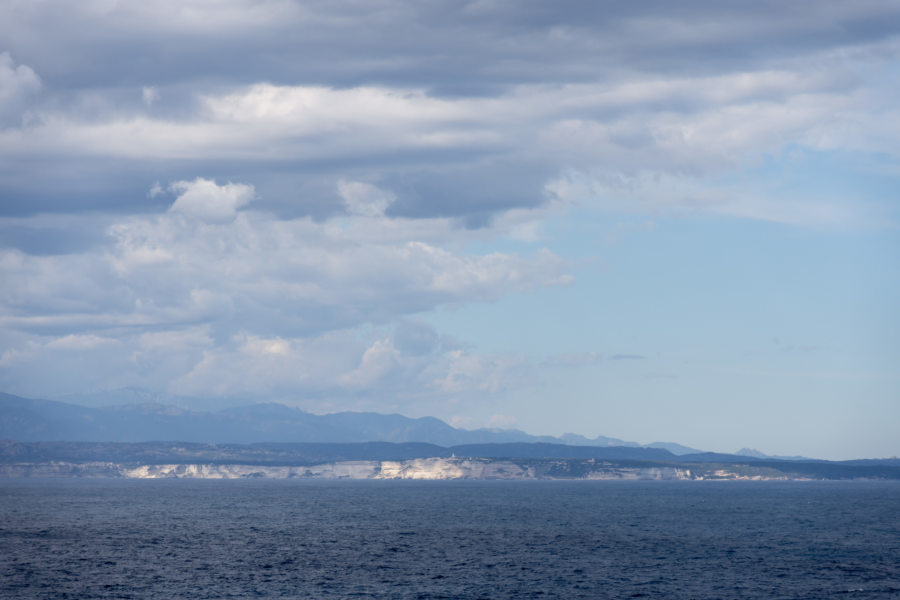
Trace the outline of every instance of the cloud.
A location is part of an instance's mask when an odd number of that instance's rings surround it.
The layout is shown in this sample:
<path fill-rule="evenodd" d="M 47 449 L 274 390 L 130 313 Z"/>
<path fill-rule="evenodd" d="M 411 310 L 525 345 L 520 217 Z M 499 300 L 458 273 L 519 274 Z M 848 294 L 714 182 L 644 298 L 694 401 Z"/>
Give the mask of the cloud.
<path fill-rule="evenodd" d="M 511 292 L 527 292 L 546 285 L 566 285 L 572 281 L 561 258 L 544 249 L 527 256 L 507 253 L 467 254 L 440 246 L 454 228 L 447 220 L 426 224 L 421 220 L 355 218 L 341 224 L 303 219 L 281 220 L 268 213 L 232 210 L 240 199 L 250 197 L 249 185 L 203 183 L 178 187 L 186 190 L 166 214 L 120 219 L 109 224 L 105 244 L 82 253 L 44 256 L 27 254 L 15 249 L 0 250 L 0 267 L 8 284 L 0 295 L 7 309 L 0 322 L 11 327 L 92 329 L 99 326 L 158 327 L 184 323 L 216 321 L 227 329 L 243 325 L 262 332 L 313 332 L 372 323 L 378 324 L 443 305 L 495 300 Z M 175 210 L 186 197 L 197 204 L 185 204 L 185 211 Z"/>
<path fill-rule="evenodd" d="M 159 182 L 157 180 L 152 186 L 150 190 L 148 191 L 147 196 L 150 198 L 154 198 L 161 195 L 165 193 L 165 191 Z"/>
<path fill-rule="evenodd" d="M 249 203 L 254 197 L 254 187 L 249 185 L 228 183 L 222 186 L 217 185 L 214 181 L 201 178 L 197 178 L 193 181 L 179 181 L 170 185 L 170 190 L 178 194 L 177 198 L 169 211 L 211 221 L 218 221 L 233 218 L 239 208 Z"/>
<path fill-rule="evenodd" d="M 562 202 L 585 203 L 613 213 L 634 213 L 655 216 L 684 218 L 699 215 L 715 215 L 812 228 L 848 229 L 857 230 L 890 227 L 892 222 L 886 207 L 877 200 L 856 189 L 822 190 L 822 186 L 775 176 L 742 175 L 704 180 L 685 175 L 665 174 L 643 171 L 611 177 L 604 173 L 572 171 L 547 185 L 548 193 L 558 197 Z M 800 171 L 804 166 L 804 159 L 794 160 L 784 157 L 782 164 Z"/>
<path fill-rule="evenodd" d="M 521 364 L 510 357 L 485 357 L 444 341 L 433 328 L 412 316 L 438 307 L 496 300 L 504 296 L 572 282 L 564 261 L 546 249 L 527 256 L 501 252 L 467 253 L 461 248 L 452 219 L 394 219 L 377 212 L 360 210 L 332 220 L 288 219 L 245 207 L 255 195 L 253 185 L 198 178 L 168 185 L 177 196 L 166 212 L 109 219 L 104 242 L 79 252 L 48 255 L 27 253 L 15 248 L 0 249 L 0 269 L 7 284 L 0 293 L 0 329 L 8 341 L 0 349 L 6 355 L 0 381 L 9 387 L 35 375 L 20 365 L 58 364 L 62 375 L 45 384 L 56 395 L 65 387 L 169 385 L 168 393 L 195 395 L 248 394 L 255 389 L 294 398 L 303 392 L 347 399 L 351 393 L 365 397 L 391 389 L 399 398 L 492 392 L 510 387 Z M 344 185 L 362 201 L 383 198 L 373 185 Z M 15 221 L 36 226 L 54 218 L 36 217 Z M 90 374 L 83 367 L 96 359 Z M 473 240 L 487 233 L 472 232 Z"/>
<path fill-rule="evenodd" d="M 363 182 L 339 180 L 337 185 L 338 193 L 343 199 L 349 213 L 355 215 L 371 217 L 383 216 L 387 208 L 397 197 L 393 194 L 382 190 L 371 184 Z"/>
<path fill-rule="evenodd" d="M 75 350 L 88 350 L 102 346 L 118 343 L 115 339 L 88 334 L 89 335 L 67 335 L 49 342 L 46 347 L 52 349 Z"/>
<path fill-rule="evenodd" d="M 700 215 L 818 227 L 867 227 L 890 222 L 900 117 L 897 103 L 900 9 L 892 0 L 852 3 L 824 0 L 812 12 L 782 1 L 740 4 L 695 0 L 680 3 L 480 2 L 221 0 L 82 2 L 36 0 L 0 4 L 0 237 L 0 383 L 42 382 L 49 388 L 170 384 L 184 393 L 249 393 L 253 386 L 279 396 L 330 398 L 480 398 L 536 380 L 538 366 L 588 366 L 616 355 L 563 353 L 538 364 L 518 356 L 481 353 L 418 320 L 435 307 L 465 305 L 572 283 L 569 264 L 551 249 L 579 246 L 551 235 L 568 209 L 582 203 L 596 212 L 650 214 L 641 221 Z M 827 155 L 848 180 L 886 171 L 886 194 L 860 184 L 848 192 L 793 185 L 794 153 Z"/>
<path fill-rule="evenodd" d="M 521 377 L 528 366 L 519 359 L 437 347 L 429 355 L 404 353 L 389 332 L 378 331 L 371 337 L 363 337 L 352 331 L 335 331 L 316 336 L 290 338 L 238 334 L 223 343 L 206 346 L 198 360 L 191 346 L 175 346 L 171 351 L 177 356 L 192 357 L 193 362 L 183 360 L 181 371 L 170 379 L 166 393 L 198 397 L 235 397 L 277 399 L 320 411 L 328 405 L 343 409 L 370 409 L 376 405 L 382 410 L 426 410 L 429 405 L 436 407 L 452 398 L 456 406 L 473 405 L 483 401 L 501 389 L 516 389 L 534 382 L 534 377 Z"/>
<path fill-rule="evenodd" d="M 16 65 L 9 52 L 1 52 L 0 57 L 0 126 L 20 120 L 27 105 L 28 100 L 42 88 L 41 80 L 32 68 L 22 64 Z"/>
<path fill-rule="evenodd" d="M 460 350 L 454 350 L 447 353 L 440 362 L 435 363 L 422 374 L 429 378 L 429 385 L 446 395 L 453 397 L 463 394 L 474 394 L 495 396 L 508 390 L 519 389 L 538 383 L 539 378 L 529 361 L 519 356 L 511 355 L 479 355 Z"/>
<path fill-rule="evenodd" d="M 255 3 L 232 1 L 215 6 L 193 1 L 166 8 L 183 16 L 176 23 L 161 9 L 124 1 L 109 11 L 42 1 L 18 12 L 0 12 L 0 29 L 17 55 L 45 78 L 40 102 L 33 98 L 28 123 L 0 132 L 0 157 L 13 167 L 0 174 L 0 193 L 12 199 L 1 208 L 8 214 L 112 208 L 140 212 L 158 203 L 133 191 L 158 179 L 185 180 L 199 172 L 211 178 L 253 180 L 259 207 L 283 215 L 322 218 L 358 210 L 417 218 L 454 217 L 467 227 L 485 227 L 510 212 L 547 205 L 546 189 L 571 173 L 581 173 L 597 187 L 643 179 L 678 179 L 714 194 L 718 178 L 738 174 L 791 146 L 894 156 L 899 117 L 893 97 L 897 74 L 890 67 L 900 48 L 890 24 L 900 24 L 900 11 L 889 2 L 872 2 L 850 11 L 836 2 L 824 2 L 814 17 L 772 2 L 764 12 L 691 1 L 674 13 L 666 4 L 598 9 L 567 3 L 558 6 L 392 2 L 378 7 L 349 2 L 303 5 L 278 1 Z M 779 211 L 764 195 L 745 194 L 725 215 L 804 225 L 821 221 L 816 209 Z M 827 199 L 824 213 L 842 212 L 858 222 L 871 218 L 870 205 Z M 645 187 L 638 205 L 681 206 L 663 191 Z M 95 31 L 97 18 L 105 19 L 104 37 L 89 45 L 78 32 Z M 582 200 L 604 203 L 609 195 L 605 189 Z M 539 234 L 524 226 L 518 238 L 534 240 Z M 160 55 L 158 37 L 164 35 L 170 52 Z M 636 202 L 620 202 L 616 210 L 635 210 Z M 209 52 L 196 51 L 201 38 Z"/>
<path fill-rule="evenodd" d="M 352 389 L 374 389 L 386 377 L 397 368 L 400 360 L 400 354 L 389 339 L 377 340 L 369 347 L 363 353 L 358 366 L 351 371 L 342 374 L 338 379 L 339 383 Z"/>
<path fill-rule="evenodd" d="M 416 356 L 426 355 L 432 352 L 438 345 L 440 339 L 437 331 L 426 322 L 413 319 L 402 319 L 397 322 L 394 333 L 394 342 L 399 350 L 409 355 Z"/>
<path fill-rule="evenodd" d="M 74 114 L 40 111 L 35 126 L 0 131 L 0 154 L 13 161 L 35 154 L 153 163 L 179 158 L 211 165 L 243 161 L 258 169 L 288 161 L 298 165 L 296 178 L 312 188 L 337 190 L 333 200 L 323 191 L 318 203 L 343 204 L 344 211 L 373 217 L 383 213 L 422 218 L 441 216 L 461 217 L 468 226 L 482 226 L 510 211 L 546 205 L 545 189 L 558 191 L 563 180 L 577 173 L 599 192 L 581 195 L 581 202 L 601 200 L 621 191 L 638 190 L 644 206 L 677 207 L 684 203 L 667 196 L 668 183 L 656 191 L 643 181 L 680 180 L 709 197 L 711 180 L 752 167 L 767 153 L 779 153 L 790 144 L 821 150 L 857 145 L 864 152 L 892 152 L 889 144 L 878 143 L 878 132 L 898 121 L 887 114 L 887 101 L 857 92 L 859 80 L 841 72 L 804 74 L 771 70 L 708 77 L 659 78 L 602 85 L 520 86 L 502 95 L 485 98 L 441 99 L 421 90 L 366 87 L 348 89 L 257 84 L 220 94 L 202 95 L 202 110 L 191 118 L 112 113 L 106 118 L 83 119 Z M 231 206 L 222 199 L 203 199 L 203 179 L 188 187 L 172 189 L 186 198 L 174 208 L 224 219 L 250 199 L 237 188 Z M 788 218 L 773 215 L 763 201 L 746 195 L 727 212 L 735 216 L 804 223 L 804 214 L 793 210 Z M 280 183 L 271 193 L 264 193 L 261 206 L 279 211 L 292 196 Z M 353 177 L 359 172 L 378 172 L 379 186 Z M 868 145 L 859 134 L 860 129 L 872 132 Z M 292 203 L 292 209 L 303 211 L 304 201 Z M 705 202 L 693 202 L 694 209 L 706 210 Z M 845 202 L 844 212 L 853 212 L 854 204 Z M 263 174 L 263 182 L 272 186 L 270 174 Z M 617 205 L 629 211 L 634 202 Z"/>
<path fill-rule="evenodd" d="M 151 106 L 158 101 L 160 97 L 159 90 L 154 86 L 144 86 L 142 89 L 142 100 L 147 106 Z"/>
<path fill-rule="evenodd" d="M 597 6 L 574 2 L 422 2 L 402 0 L 372 4 L 343 0 L 305 2 L 230 0 L 212 3 L 202 0 L 148 3 L 137 1 L 68 3 L 56 0 L 4 4 L 0 11 L 0 37 L 18 52 L 34 55 L 56 77 L 76 71 L 104 84 L 122 79 L 128 69 L 157 72 L 168 82 L 199 72 L 235 79 L 314 81 L 338 80 L 340 87 L 351 87 L 365 80 L 404 86 L 424 80 L 451 91 L 486 90 L 522 82 L 587 80 L 618 74 L 626 64 L 646 73 L 733 68 L 821 51 L 838 45 L 852 47 L 894 36 L 900 16 L 896 4 L 889 0 L 855 3 L 852 7 L 837 0 L 820 1 L 814 13 L 769 0 L 750 5 L 697 0 L 681 3 L 676 11 L 665 1 Z M 314 50 L 328 60 L 308 60 Z M 118 57 L 107 54 L 110 46 L 120 50 Z M 165 48 L 154 43 L 165 38 Z"/>

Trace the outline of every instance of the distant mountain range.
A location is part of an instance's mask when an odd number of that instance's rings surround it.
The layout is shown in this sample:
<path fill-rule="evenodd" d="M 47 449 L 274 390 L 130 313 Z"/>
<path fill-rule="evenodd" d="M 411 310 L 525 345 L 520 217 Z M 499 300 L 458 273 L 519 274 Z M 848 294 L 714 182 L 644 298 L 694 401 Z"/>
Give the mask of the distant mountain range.
<path fill-rule="evenodd" d="M 569 434 L 561 437 L 533 436 L 517 430 L 462 430 L 436 419 L 353 412 L 317 415 L 275 403 L 234 407 L 214 412 L 193 411 L 154 402 L 95 408 L 55 401 L 28 399 L 0 393 L 0 477 L 125 476 L 155 477 L 160 476 L 247 477 L 529 478 L 822 479 L 900 479 L 900 462 L 896 459 L 869 459 L 836 463 L 795 457 L 775 458 L 744 448 L 737 454 L 700 452 L 675 444 L 640 445 L 603 437 L 591 439 Z"/>
<path fill-rule="evenodd" d="M 411 418 L 400 415 L 365 412 L 345 412 L 317 415 L 280 404 L 262 403 L 210 411 L 188 410 L 165 404 L 146 402 L 96 408 L 58 401 L 29 399 L 0 392 L 0 438 L 26 442 L 52 441 L 91 442 L 134 442 L 167 441 L 244 444 L 259 443 L 304 443 L 419 442 L 448 447 L 471 444 L 524 443 L 563 444 L 569 446 L 643 448 L 664 452 L 647 455 L 683 455 L 701 452 L 679 444 L 662 442 L 644 445 L 602 436 L 593 439 L 573 434 L 556 437 L 531 435 L 518 430 L 481 429 L 475 430 L 458 429 L 434 417 Z"/>

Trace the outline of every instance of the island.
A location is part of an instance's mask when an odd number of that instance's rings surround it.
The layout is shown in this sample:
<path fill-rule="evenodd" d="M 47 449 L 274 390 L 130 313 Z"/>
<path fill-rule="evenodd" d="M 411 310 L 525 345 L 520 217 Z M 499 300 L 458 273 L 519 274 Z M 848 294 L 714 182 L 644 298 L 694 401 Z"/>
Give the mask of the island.
<path fill-rule="evenodd" d="M 165 442 L 126 443 L 122 442 L 24 442 L 0 440 L 0 478 L 45 477 L 237 479 L 260 478 L 287 479 L 482 480 L 812 480 L 900 479 L 900 460 L 880 459 L 835 462 L 820 460 L 778 460 L 734 455 L 702 454 L 675 456 L 665 451 L 636 448 L 571 446 L 535 443 L 462 445 L 448 448 L 424 443 L 316 443 L 216 444 Z"/>

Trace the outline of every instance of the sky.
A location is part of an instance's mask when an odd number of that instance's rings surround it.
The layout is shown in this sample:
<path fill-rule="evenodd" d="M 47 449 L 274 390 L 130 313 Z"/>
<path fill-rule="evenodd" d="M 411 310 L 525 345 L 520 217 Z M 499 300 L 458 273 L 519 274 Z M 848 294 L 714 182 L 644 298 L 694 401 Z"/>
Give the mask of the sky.
<path fill-rule="evenodd" d="M 6 0 L 0 4 L 0 391 L 98 406 L 140 397 L 206 410 L 254 402 L 280 402 L 318 413 L 359 410 L 439 417 L 456 426 L 514 428 L 537 434 L 603 435 L 641 442 L 672 441 L 715 452 L 751 447 L 767 453 L 835 459 L 900 456 L 900 3 L 889 1 L 632 2 L 256 0 Z"/>

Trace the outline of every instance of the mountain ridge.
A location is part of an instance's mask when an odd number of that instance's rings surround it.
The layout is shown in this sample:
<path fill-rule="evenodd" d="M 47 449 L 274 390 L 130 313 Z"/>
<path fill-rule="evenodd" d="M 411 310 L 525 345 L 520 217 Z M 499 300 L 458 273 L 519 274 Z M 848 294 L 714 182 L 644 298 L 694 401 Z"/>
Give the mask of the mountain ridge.
<path fill-rule="evenodd" d="M 318 415 L 279 403 L 261 403 L 225 408 L 214 412 L 188 409 L 153 401 L 149 396 L 146 401 L 102 407 L 91 407 L 53 400 L 35 399 L 0 392 L 0 438 L 24 441 L 142 442 L 155 441 L 175 441 L 206 443 L 304 443 L 323 442 L 346 443 L 380 441 L 397 443 L 422 442 L 447 447 L 466 444 L 507 443 L 546 443 L 579 446 L 624 447 L 642 448 L 640 444 L 602 436 L 592 438 L 566 433 L 561 437 L 534 435 L 518 430 L 479 429 L 471 430 L 456 428 L 435 417 L 407 417 L 402 415 L 367 412 L 342 412 Z M 658 442 L 645 447 L 675 449 L 674 455 L 696 450 L 678 444 Z"/>

